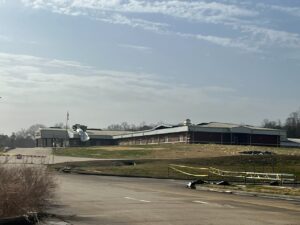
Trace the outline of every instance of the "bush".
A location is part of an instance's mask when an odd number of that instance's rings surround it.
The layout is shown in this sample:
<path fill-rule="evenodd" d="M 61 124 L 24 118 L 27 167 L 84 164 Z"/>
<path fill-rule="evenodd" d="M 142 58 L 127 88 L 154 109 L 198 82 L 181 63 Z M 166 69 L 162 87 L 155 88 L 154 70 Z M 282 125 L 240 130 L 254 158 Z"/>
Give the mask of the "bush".
<path fill-rule="evenodd" d="M 0 218 L 13 217 L 15 216 L 26 215 L 32 212 L 40 212 L 44 209 L 49 205 L 49 201 L 53 196 L 54 190 L 56 185 L 53 177 L 45 167 L 30 167 L 20 166 L 18 167 L 0 167 Z"/>

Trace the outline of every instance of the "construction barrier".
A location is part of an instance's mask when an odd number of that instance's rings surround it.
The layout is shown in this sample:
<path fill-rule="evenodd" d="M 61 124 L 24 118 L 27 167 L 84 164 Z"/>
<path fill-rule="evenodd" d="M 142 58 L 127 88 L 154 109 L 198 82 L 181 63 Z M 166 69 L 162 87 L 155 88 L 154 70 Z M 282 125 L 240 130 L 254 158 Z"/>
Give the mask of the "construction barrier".
<path fill-rule="evenodd" d="M 196 177 L 208 177 L 211 173 L 211 175 L 215 175 L 223 177 L 240 178 L 244 179 L 246 183 L 247 179 L 251 180 L 272 181 L 278 181 L 282 183 L 287 182 L 295 182 L 296 178 L 297 177 L 293 174 L 283 173 L 266 173 L 248 172 L 226 171 L 211 167 L 204 168 L 202 167 L 195 167 L 187 166 L 183 165 L 169 164 L 168 168 L 180 173 L 183 174 Z M 192 173 L 184 171 L 183 169 L 190 169 L 195 170 L 206 171 L 206 174 L 203 173 L 197 174 Z"/>
<path fill-rule="evenodd" d="M 173 169 L 173 170 L 186 175 L 197 177 L 206 177 L 209 175 L 199 174 L 195 174 L 186 172 L 176 168 L 177 167 L 171 166 L 168 167 L 172 169 Z M 181 166 L 180 167 L 185 168 L 189 168 L 191 167 Z"/>

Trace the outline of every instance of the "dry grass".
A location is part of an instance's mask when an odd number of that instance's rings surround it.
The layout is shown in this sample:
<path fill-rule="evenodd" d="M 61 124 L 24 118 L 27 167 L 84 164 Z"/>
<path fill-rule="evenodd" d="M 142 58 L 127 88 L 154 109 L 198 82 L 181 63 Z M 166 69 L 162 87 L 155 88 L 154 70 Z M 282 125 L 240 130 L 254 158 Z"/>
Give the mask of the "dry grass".
<path fill-rule="evenodd" d="M 53 195 L 53 193 L 55 186 L 54 178 L 52 176 L 45 167 L 27 167 L 0 167 L 0 218 L 12 217 L 16 216 L 25 215 L 31 212 L 39 212 L 48 206 L 49 201 Z"/>
<path fill-rule="evenodd" d="M 65 166 L 70 168 L 74 171 L 78 170 L 83 171 L 93 171 L 99 174 L 124 175 L 133 176 L 142 176 L 162 178 L 167 178 L 169 177 L 182 179 L 183 178 L 189 179 L 193 178 L 168 169 L 168 164 L 177 164 L 195 167 L 207 168 L 212 167 L 224 170 L 242 172 L 280 173 L 291 173 L 296 175 L 299 181 L 300 177 L 300 156 L 280 155 L 240 155 L 238 156 L 226 156 L 218 157 L 174 159 L 149 159 L 121 160 L 106 160 L 78 162 L 71 162 L 58 164 L 51 166 L 57 169 L 65 168 Z M 207 171 L 200 171 L 198 170 L 185 168 L 183 171 L 194 174 L 207 174 Z M 210 173 L 210 179 L 218 179 L 221 177 L 212 176 Z"/>
<path fill-rule="evenodd" d="M 69 148 L 57 150 L 55 154 L 65 156 L 84 157 L 114 159 L 169 159 L 192 158 L 202 158 L 213 157 L 230 156 L 239 155 L 239 152 L 244 151 L 256 150 L 265 151 L 269 151 L 281 155 L 300 155 L 300 148 L 281 148 L 273 147 L 251 146 L 223 145 L 211 144 L 162 144 L 158 145 L 146 145 L 124 146 L 111 146 L 91 147 L 87 147 Z"/>
<path fill-rule="evenodd" d="M 212 189 L 218 191 L 239 191 L 255 193 L 273 194 L 278 195 L 296 196 L 300 196 L 300 191 L 299 187 L 276 186 L 258 185 L 249 184 L 247 185 L 232 185 L 228 186 L 220 185 L 206 184 L 204 185 L 199 185 L 198 184 L 197 189 L 204 190 Z"/>

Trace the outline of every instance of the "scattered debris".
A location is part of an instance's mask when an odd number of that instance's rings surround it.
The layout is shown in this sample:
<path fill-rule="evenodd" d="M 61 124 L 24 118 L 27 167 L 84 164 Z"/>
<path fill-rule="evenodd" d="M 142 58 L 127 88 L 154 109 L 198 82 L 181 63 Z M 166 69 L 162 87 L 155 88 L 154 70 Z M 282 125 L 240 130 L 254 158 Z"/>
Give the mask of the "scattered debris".
<path fill-rule="evenodd" d="M 280 182 L 278 181 L 271 181 L 270 184 L 272 186 L 279 186 L 280 184 Z"/>
<path fill-rule="evenodd" d="M 66 166 L 64 167 L 59 169 L 59 172 L 70 173 L 71 173 L 72 168 L 68 166 Z"/>
<path fill-rule="evenodd" d="M 192 189 L 196 189 L 196 184 L 202 184 L 207 183 L 205 181 L 201 180 L 194 180 L 196 181 L 192 181 L 188 183 L 186 187 Z"/>
<path fill-rule="evenodd" d="M 254 150 L 252 151 L 245 151 L 239 152 L 240 154 L 255 155 L 272 155 L 275 153 L 268 151 L 262 151 Z"/>
<path fill-rule="evenodd" d="M 215 183 L 218 185 L 222 185 L 227 186 L 231 184 L 227 181 L 220 181 Z"/>
<path fill-rule="evenodd" d="M 118 160 L 120 161 L 113 162 L 113 166 L 135 166 L 136 164 L 136 162 L 131 160 Z"/>

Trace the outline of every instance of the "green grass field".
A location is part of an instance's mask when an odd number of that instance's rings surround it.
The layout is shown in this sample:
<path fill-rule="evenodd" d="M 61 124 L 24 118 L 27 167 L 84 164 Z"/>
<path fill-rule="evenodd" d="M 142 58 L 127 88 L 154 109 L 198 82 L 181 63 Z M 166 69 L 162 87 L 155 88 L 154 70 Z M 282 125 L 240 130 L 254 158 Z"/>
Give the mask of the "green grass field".
<path fill-rule="evenodd" d="M 163 178 L 170 178 L 191 179 L 192 177 L 181 174 L 168 168 L 168 164 L 177 164 L 198 167 L 206 167 L 204 168 L 212 167 L 220 169 L 241 172 L 246 172 L 281 173 L 290 173 L 294 174 L 300 179 L 300 156 L 279 155 L 265 156 L 250 156 L 243 155 L 239 156 L 224 156 L 220 157 L 198 158 L 174 159 L 152 159 L 148 160 L 140 159 L 123 161 L 113 160 L 97 161 L 75 162 L 59 164 L 54 165 L 57 169 L 66 166 L 70 167 L 74 170 L 78 170 L 93 171 L 99 173 L 117 175 L 140 176 Z M 201 174 L 208 174 L 205 172 L 199 172 L 198 170 L 190 169 L 184 169 L 185 172 Z M 210 179 L 218 177 L 210 176 Z"/>
<path fill-rule="evenodd" d="M 52 167 L 59 169 L 68 166 L 73 172 L 88 172 L 98 174 L 128 176 L 135 176 L 161 178 L 166 178 L 187 179 L 192 180 L 197 178 L 182 174 L 175 171 L 169 168 L 169 164 L 177 164 L 196 167 L 213 167 L 219 169 L 240 172 L 284 173 L 291 173 L 296 175 L 298 182 L 300 179 L 300 149 L 288 148 L 276 148 L 253 146 L 237 146 L 204 144 L 194 145 L 172 144 L 166 145 L 127 146 L 114 146 L 60 149 L 56 151 L 56 155 L 110 159 L 112 160 L 96 161 L 76 162 L 57 164 Z M 191 169 L 184 169 L 185 172 L 196 174 L 206 174 L 210 176 L 204 179 L 212 180 L 221 180 L 225 178 L 202 171 Z M 273 155 L 243 155 L 238 152 L 251 150 L 270 151 Z M 241 189 L 248 191 L 252 191 L 273 192 L 266 188 L 261 188 L 246 186 Z M 280 191 L 285 194 L 293 194 L 300 195 L 300 191 L 288 191 L 288 193 Z M 231 178 L 225 177 L 229 181 L 234 181 L 243 182 L 243 179 Z M 277 194 L 277 189 L 272 191 Z"/>
<path fill-rule="evenodd" d="M 239 152 L 244 151 L 255 150 L 266 151 L 270 151 L 277 154 L 284 155 L 300 155 L 300 148 L 280 148 L 272 147 L 250 146 L 223 145 L 207 144 L 162 144 L 160 145 L 152 145 L 130 146 L 111 146 L 89 147 L 79 147 L 73 148 L 57 149 L 55 152 L 56 155 L 66 156 L 81 157 L 100 158 L 107 159 L 169 159 L 192 158 L 202 158 L 226 156 L 240 155 Z"/>

